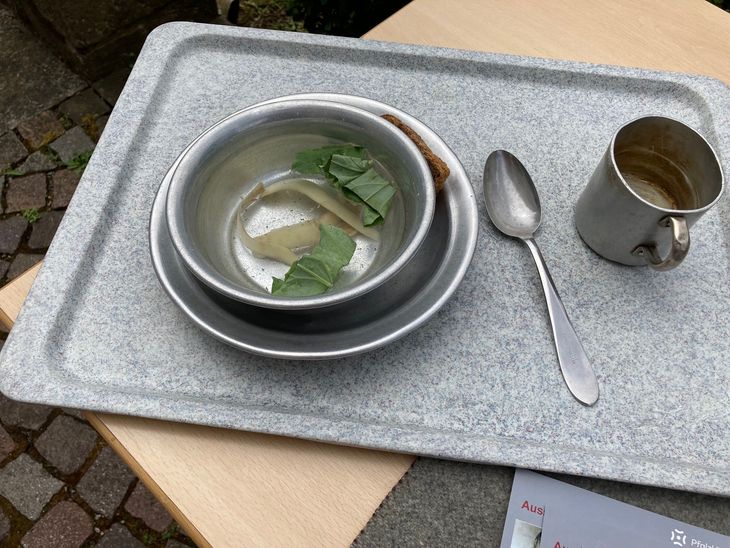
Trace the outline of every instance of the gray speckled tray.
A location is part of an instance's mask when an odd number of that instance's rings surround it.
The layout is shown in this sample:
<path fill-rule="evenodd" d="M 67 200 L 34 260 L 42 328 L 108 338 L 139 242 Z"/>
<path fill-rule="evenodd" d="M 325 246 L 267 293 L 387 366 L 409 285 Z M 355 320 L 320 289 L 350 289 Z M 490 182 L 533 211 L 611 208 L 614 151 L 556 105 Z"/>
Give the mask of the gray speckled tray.
<path fill-rule="evenodd" d="M 600 259 L 582 244 L 571 222 L 574 202 L 616 129 L 621 123 L 648 112 L 670 115 L 698 128 L 716 147 L 726 165 L 730 165 L 730 90 L 715 80 L 684 75 L 325 37 L 173 23 L 151 34 L 109 122 L 27 302 L 2 353 L 0 389 L 10 397 L 36 402 L 268 432 L 457 459 L 506 464 L 730 495 L 730 220 L 727 197 L 692 229 L 692 249 L 683 266 L 669 273 L 619 266 Z M 147 246 L 147 225 L 152 198 L 169 164 L 199 132 L 228 113 L 272 96 L 311 91 L 354 93 L 387 102 L 418 117 L 438 132 L 460 157 L 480 196 L 484 158 L 495 148 L 507 148 L 519 156 L 537 181 L 545 213 L 538 241 L 600 380 L 602 396 L 595 408 L 577 405 L 560 377 L 539 282 L 529 254 L 521 243 L 498 235 L 481 211 L 480 239 L 470 271 L 454 297 L 428 325 L 382 350 L 333 362 L 280 362 L 237 352 L 201 332 L 171 303 L 154 277 Z"/>

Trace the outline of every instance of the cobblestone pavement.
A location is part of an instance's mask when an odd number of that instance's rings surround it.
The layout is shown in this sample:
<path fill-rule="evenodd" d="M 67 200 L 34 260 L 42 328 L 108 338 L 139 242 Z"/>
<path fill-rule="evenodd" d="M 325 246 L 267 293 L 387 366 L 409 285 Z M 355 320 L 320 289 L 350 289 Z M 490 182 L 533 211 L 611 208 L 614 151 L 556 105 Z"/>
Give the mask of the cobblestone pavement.
<path fill-rule="evenodd" d="M 165 510 L 83 418 L 81 412 L 13 402 L 0 394 L 0 547 L 69 548 L 96 546 L 114 548 L 145 546 L 173 548 L 193 545 Z M 0 286 L 8 282 L 42 259 L 48 248 L 130 70 L 125 67 L 97 82 L 89 83 L 74 75 L 0 5 L 0 68 L 7 77 L 0 85 L 0 111 L 4 125 L 0 129 Z M 2 333 L 0 343 L 7 337 Z"/>

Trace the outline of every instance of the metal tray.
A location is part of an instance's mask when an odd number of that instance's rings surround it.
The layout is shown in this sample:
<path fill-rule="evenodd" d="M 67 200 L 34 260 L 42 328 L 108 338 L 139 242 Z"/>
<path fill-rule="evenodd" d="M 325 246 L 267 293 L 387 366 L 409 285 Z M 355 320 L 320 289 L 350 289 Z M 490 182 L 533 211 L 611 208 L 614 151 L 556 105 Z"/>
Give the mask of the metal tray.
<path fill-rule="evenodd" d="M 618 125 L 641 114 L 658 113 L 680 119 L 702 132 L 730 166 L 730 91 L 718 81 L 693 76 L 308 35 L 186 24 L 164 25 L 150 36 L 96 150 L 1 357 L 0 391 L 22 400 L 266 432 L 458 459 L 520 466 L 730 495 L 730 274 L 730 224 L 727 197 L 692 228 L 692 248 L 681 268 L 665 273 L 616 265 L 597 257 L 581 243 L 571 220 L 574 203 Z M 149 211 L 160 181 L 180 151 L 201 131 L 231 111 L 283 94 L 315 91 L 350 93 L 384 101 L 421 119 L 455 151 L 478 191 L 485 157 L 494 148 L 510 149 L 520 157 L 535 179 L 543 201 L 544 223 L 537 237 L 564 300 L 599 377 L 602 398 L 592 409 L 579 406 L 564 387 L 556 360 L 538 278 L 522 244 L 498 235 L 480 210 L 480 237 L 470 270 L 452 298 L 430 322 L 399 341 L 370 353 L 335 361 L 289 362 L 258 357 L 235 350 L 199 330 L 169 299 L 157 281 L 150 262 L 147 236 Z"/>

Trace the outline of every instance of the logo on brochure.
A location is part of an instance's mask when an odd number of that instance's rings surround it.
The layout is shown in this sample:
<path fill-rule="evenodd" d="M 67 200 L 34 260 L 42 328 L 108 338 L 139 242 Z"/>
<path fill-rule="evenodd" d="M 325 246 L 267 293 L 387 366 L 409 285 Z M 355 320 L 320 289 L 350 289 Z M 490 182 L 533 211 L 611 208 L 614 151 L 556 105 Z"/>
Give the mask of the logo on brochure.
<path fill-rule="evenodd" d="M 683 530 L 681 530 L 676 528 L 671 531 L 671 535 L 670 540 L 674 546 L 684 547 L 689 546 L 695 548 L 719 548 L 721 547 L 712 543 L 707 543 L 697 538 L 690 537 L 690 544 L 687 543 L 687 536 Z"/>
<path fill-rule="evenodd" d="M 674 529 L 671 533 L 671 538 L 672 544 L 678 546 L 682 547 L 686 545 L 686 535 L 683 531 L 678 529 Z"/>

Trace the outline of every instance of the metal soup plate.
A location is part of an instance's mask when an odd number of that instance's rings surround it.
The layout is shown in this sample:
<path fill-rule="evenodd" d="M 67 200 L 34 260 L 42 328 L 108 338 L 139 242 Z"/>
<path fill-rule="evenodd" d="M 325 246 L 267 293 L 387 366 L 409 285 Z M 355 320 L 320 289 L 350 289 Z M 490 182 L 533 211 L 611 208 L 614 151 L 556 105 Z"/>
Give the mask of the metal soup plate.
<path fill-rule="evenodd" d="M 377 114 L 394 114 L 413 128 L 450 167 L 451 173 L 442 194 L 437 199 L 436 213 L 427 237 L 414 258 L 391 280 L 363 296 L 339 305 L 309 311 L 289 312 L 272 310 L 238 303 L 205 288 L 186 268 L 172 246 L 165 217 L 165 200 L 171 176 L 179 160 L 168 171 L 155 198 L 150 219 L 150 250 L 155 271 L 168 294 L 193 321 L 209 334 L 237 348 L 264 356 L 291 359 L 326 359 L 346 356 L 372 350 L 401 338 L 424 323 L 440 309 L 453 293 L 462 279 L 471 260 L 477 237 L 477 207 L 472 187 L 460 163 L 453 153 L 434 132 L 409 115 L 385 104 L 364 98 L 332 94 L 305 94 L 286 97 L 282 99 L 317 99 L 349 104 Z"/>

